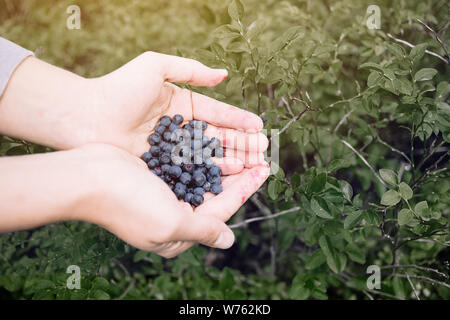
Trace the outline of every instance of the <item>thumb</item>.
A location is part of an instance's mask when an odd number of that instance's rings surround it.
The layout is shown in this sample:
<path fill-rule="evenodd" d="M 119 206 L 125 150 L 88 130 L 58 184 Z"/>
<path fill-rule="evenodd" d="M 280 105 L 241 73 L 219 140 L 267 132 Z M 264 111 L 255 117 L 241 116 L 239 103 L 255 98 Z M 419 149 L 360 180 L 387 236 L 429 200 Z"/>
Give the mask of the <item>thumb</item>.
<path fill-rule="evenodd" d="M 200 214 L 190 213 L 185 215 L 177 233 L 178 239 L 176 240 L 191 241 L 198 242 L 211 247 L 226 249 L 233 245 L 235 238 L 233 233 L 229 227 L 222 221 L 212 216 Z"/>
<path fill-rule="evenodd" d="M 161 68 L 163 77 L 165 81 L 182 83 L 186 83 L 197 86 L 214 86 L 223 81 L 227 77 L 228 73 L 226 69 L 212 69 L 195 60 L 181 57 L 156 53 L 152 53 Z"/>

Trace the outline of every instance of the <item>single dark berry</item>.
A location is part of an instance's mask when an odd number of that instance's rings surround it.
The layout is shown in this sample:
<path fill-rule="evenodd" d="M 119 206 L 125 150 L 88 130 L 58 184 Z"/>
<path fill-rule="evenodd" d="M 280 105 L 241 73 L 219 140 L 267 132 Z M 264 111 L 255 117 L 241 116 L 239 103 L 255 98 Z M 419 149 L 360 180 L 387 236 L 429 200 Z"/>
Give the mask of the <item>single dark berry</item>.
<path fill-rule="evenodd" d="M 214 165 L 210 168 L 208 173 L 213 176 L 219 176 L 221 175 L 221 171 L 220 167 Z"/>
<path fill-rule="evenodd" d="M 222 192 L 223 190 L 222 185 L 220 184 L 212 184 L 211 188 L 211 192 L 215 194 L 216 195 Z"/>
<path fill-rule="evenodd" d="M 168 142 L 164 142 L 164 144 L 161 148 L 161 150 L 165 153 L 171 153 L 174 147 L 174 145 Z"/>
<path fill-rule="evenodd" d="M 185 197 L 186 193 L 187 192 L 183 189 L 182 189 L 175 187 L 173 190 L 178 199 L 183 199 Z"/>
<path fill-rule="evenodd" d="M 193 180 L 196 186 L 202 186 L 206 181 L 206 177 L 203 173 L 193 174 Z"/>
<path fill-rule="evenodd" d="M 165 132 L 166 128 L 166 127 L 160 124 L 156 126 L 155 131 L 156 132 L 161 135 Z"/>
<path fill-rule="evenodd" d="M 161 169 L 164 174 L 169 172 L 171 166 L 168 164 L 163 164 L 161 167 Z"/>
<path fill-rule="evenodd" d="M 183 172 L 180 177 L 180 179 L 179 179 L 181 183 L 185 184 L 189 184 L 191 182 L 192 176 L 187 172 Z"/>
<path fill-rule="evenodd" d="M 193 174 L 196 175 L 201 174 L 205 174 L 205 175 L 207 174 L 207 170 L 206 167 L 198 167 L 194 170 Z"/>
<path fill-rule="evenodd" d="M 165 173 L 164 178 L 163 180 L 167 183 L 170 183 L 172 180 L 172 178 L 167 174 L 166 175 Z"/>
<path fill-rule="evenodd" d="M 170 154 L 166 153 L 163 153 L 164 154 L 160 155 L 160 158 L 159 159 L 161 164 L 169 164 L 171 162 L 171 158 Z"/>
<path fill-rule="evenodd" d="M 153 168 L 159 167 L 159 163 L 158 159 L 152 158 L 154 159 L 151 159 L 148 163 L 148 167 L 151 169 L 155 169 Z"/>
<path fill-rule="evenodd" d="M 173 116 L 172 122 L 176 125 L 180 125 L 182 123 L 184 119 L 182 115 L 178 114 L 177 114 Z"/>
<path fill-rule="evenodd" d="M 194 195 L 193 193 L 189 192 L 188 191 L 185 195 L 184 200 L 186 202 L 191 203 L 192 199 Z"/>
<path fill-rule="evenodd" d="M 211 183 L 207 181 L 203 184 L 202 188 L 206 191 L 204 192 L 206 192 L 210 191 L 211 187 Z"/>
<path fill-rule="evenodd" d="M 171 120 L 169 116 L 163 116 L 162 118 L 161 116 L 159 123 L 164 126 L 167 127 L 171 124 Z"/>
<path fill-rule="evenodd" d="M 179 126 L 173 123 L 173 122 L 169 125 L 168 129 L 170 133 L 171 131 L 171 133 L 180 128 L 179 127 Z"/>
<path fill-rule="evenodd" d="M 152 172 L 158 176 L 160 176 L 162 173 L 162 171 L 160 167 L 158 167 L 152 170 Z"/>
<path fill-rule="evenodd" d="M 151 153 L 149 152 L 144 152 L 146 153 L 142 154 L 141 158 L 144 162 L 148 163 L 152 157 Z"/>
<path fill-rule="evenodd" d="M 192 173 L 194 169 L 194 168 L 193 164 L 189 163 L 188 164 L 184 164 L 183 167 L 183 171 L 184 171 L 188 173 Z"/>
<path fill-rule="evenodd" d="M 199 195 L 203 196 L 205 192 L 204 188 L 200 187 L 196 187 L 195 189 L 194 187 L 194 193 L 195 195 Z"/>
<path fill-rule="evenodd" d="M 150 149 L 150 151 L 151 155 L 156 157 L 157 156 L 160 154 L 160 147 L 157 145 L 152 145 Z"/>
<path fill-rule="evenodd" d="M 161 141 L 161 135 L 159 133 L 155 132 L 150 135 L 148 140 L 151 145 L 155 145 L 160 143 Z"/>
<path fill-rule="evenodd" d="M 181 189 L 182 189 L 186 191 L 187 189 L 187 188 L 186 184 L 184 184 L 181 182 L 176 182 L 175 187 Z"/>
<path fill-rule="evenodd" d="M 266 120 L 268 120 L 266 116 L 265 116 L 261 117 L 261 118 L 263 122 L 264 123 L 268 121 Z"/>
<path fill-rule="evenodd" d="M 208 175 L 208 183 L 209 181 L 212 185 L 215 184 L 220 184 L 221 182 L 221 178 L 220 176 L 216 176 Z"/>
<path fill-rule="evenodd" d="M 172 132 L 170 131 L 166 131 L 163 133 L 163 137 L 164 141 L 169 142 L 171 142 L 172 134 Z"/>
<path fill-rule="evenodd" d="M 198 206 L 202 204 L 204 200 L 203 196 L 202 195 L 198 195 L 194 194 L 191 200 L 191 202 L 194 206 Z"/>
<path fill-rule="evenodd" d="M 169 170 L 169 175 L 174 178 L 179 178 L 181 176 L 182 172 L 182 171 L 181 167 L 174 165 L 173 164 Z"/>

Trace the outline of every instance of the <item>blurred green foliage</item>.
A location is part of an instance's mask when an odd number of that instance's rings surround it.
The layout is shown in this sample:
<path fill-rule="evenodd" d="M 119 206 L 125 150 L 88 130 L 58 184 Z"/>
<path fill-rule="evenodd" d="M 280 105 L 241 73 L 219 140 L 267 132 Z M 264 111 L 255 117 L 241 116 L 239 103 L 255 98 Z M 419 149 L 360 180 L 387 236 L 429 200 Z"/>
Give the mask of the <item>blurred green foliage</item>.
<path fill-rule="evenodd" d="M 0 236 L 0 297 L 34 299 L 199 299 L 416 299 L 449 299 L 450 244 L 449 225 L 450 182 L 448 172 L 450 129 L 448 46 L 449 7 L 447 1 L 375 1 L 381 7 L 381 30 L 368 30 L 366 9 L 373 1 L 344 0 L 238 1 L 75 1 L 81 7 L 81 30 L 68 30 L 66 9 L 73 1 L 0 0 L 0 35 L 36 52 L 41 59 L 87 77 L 94 77 L 110 72 L 144 51 L 149 50 L 195 58 L 211 66 L 228 68 L 228 81 L 214 88 L 190 88 L 249 110 L 267 118 L 265 129 L 280 129 L 280 170 L 236 215 L 231 223 L 242 223 L 245 218 L 287 212 L 275 219 L 241 225 L 235 229 L 237 242 L 230 250 L 223 251 L 197 246 L 174 259 L 166 260 L 154 254 L 135 250 L 99 227 L 79 222 L 68 222 Z M 47 148 L 2 136 L 0 154 L 7 155 L 47 152 Z M 382 267 L 381 290 L 366 288 L 367 267 L 374 264 Z M 82 268 L 81 290 L 68 290 L 66 268 L 74 264 Z M 426 28 L 420 21 L 426 23 L 435 33 Z M 412 50 L 404 41 L 416 46 Z M 439 53 L 440 59 L 428 53 Z"/>

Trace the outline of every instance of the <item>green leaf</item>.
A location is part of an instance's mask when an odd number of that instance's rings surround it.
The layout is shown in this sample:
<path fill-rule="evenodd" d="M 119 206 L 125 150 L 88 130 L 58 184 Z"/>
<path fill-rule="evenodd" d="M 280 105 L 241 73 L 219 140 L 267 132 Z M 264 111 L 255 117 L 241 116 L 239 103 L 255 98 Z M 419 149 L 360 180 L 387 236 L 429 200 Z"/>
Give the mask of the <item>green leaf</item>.
<path fill-rule="evenodd" d="M 235 283 L 234 278 L 229 268 L 227 267 L 225 267 L 222 273 L 222 276 L 219 282 L 219 288 L 223 291 L 225 291 L 233 289 Z"/>
<path fill-rule="evenodd" d="M 436 69 L 430 68 L 425 68 L 421 69 L 415 73 L 414 78 L 415 81 L 421 81 L 430 80 L 438 73 Z"/>
<path fill-rule="evenodd" d="M 335 159 L 331 161 L 328 167 L 328 171 L 331 172 L 332 172 L 336 171 L 340 169 L 349 167 L 351 165 L 351 161 L 346 159 Z"/>
<path fill-rule="evenodd" d="M 329 237 L 327 236 L 321 236 L 319 240 L 319 244 L 323 252 L 326 257 L 326 260 L 328 265 L 333 272 L 338 273 L 342 271 L 344 265 L 345 268 L 346 259 L 344 255 L 344 257 L 340 254 L 336 252 L 335 251 L 332 245 L 332 243 Z"/>
<path fill-rule="evenodd" d="M 291 178 L 291 182 L 294 188 L 298 187 L 299 185 L 300 187 L 301 180 L 300 176 L 296 171 Z"/>
<path fill-rule="evenodd" d="M 409 56 L 410 59 L 414 62 L 421 59 L 423 56 L 427 47 L 427 45 L 426 43 L 422 43 L 422 44 L 417 45 L 411 49 Z"/>
<path fill-rule="evenodd" d="M 382 195 L 381 203 L 382 205 L 391 206 L 396 205 L 401 199 L 401 198 L 398 192 L 394 190 L 389 190 Z"/>
<path fill-rule="evenodd" d="M 322 173 L 318 175 L 312 180 L 310 190 L 313 193 L 317 193 L 323 190 L 325 186 L 326 182 L 326 174 L 324 173 Z"/>
<path fill-rule="evenodd" d="M 270 51 L 274 54 L 281 50 L 285 47 L 302 33 L 302 28 L 298 26 L 293 26 L 288 29 L 279 37 L 272 43 L 270 47 Z"/>
<path fill-rule="evenodd" d="M 316 250 L 312 255 L 306 258 L 306 263 L 305 265 L 306 269 L 311 270 L 319 267 L 324 263 L 326 262 L 326 257 L 323 253 L 323 250 Z"/>
<path fill-rule="evenodd" d="M 364 264 L 366 261 L 366 253 L 365 249 L 353 243 L 349 243 L 351 244 L 348 244 L 345 250 L 347 254 L 351 260 L 360 264 Z"/>
<path fill-rule="evenodd" d="M 329 219 L 333 219 L 333 216 L 329 213 L 329 209 L 324 199 L 318 197 L 314 197 L 311 201 L 311 208 L 314 213 L 318 216 L 322 218 Z"/>
<path fill-rule="evenodd" d="M 364 69 L 366 68 L 382 72 L 383 74 L 384 72 L 384 71 L 382 67 L 379 64 L 371 62 L 367 62 L 362 64 L 359 66 L 359 69 Z"/>
<path fill-rule="evenodd" d="M 250 25 L 247 32 L 246 37 L 247 35 L 247 39 L 251 40 L 257 37 L 264 31 L 265 27 L 265 21 L 260 19 L 261 20 L 257 20 L 251 24 Z"/>
<path fill-rule="evenodd" d="M 97 300 L 108 300 L 110 299 L 110 295 L 104 291 L 102 290 L 95 290 L 91 292 L 90 291 L 89 298 Z"/>
<path fill-rule="evenodd" d="M 400 195 L 403 199 L 408 200 L 412 198 L 413 194 L 413 192 L 409 185 L 404 182 L 401 182 L 399 185 L 399 191 Z"/>
<path fill-rule="evenodd" d="M 398 223 L 400 226 L 405 225 L 412 221 L 414 218 L 414 214 L 410 209 L 406 209 L 407 208 L 400 210 L 400 212 L 398 214 Z"/>
<path fill-rule="evenodd" d="M 427 201 L 421 201 L 415 205 L 414 210 L 417 214 L 423 218 L 428 219 L 428 213 L 429 213 Z"/>
<path fill-rule="evenodd" d="M 280 182 L 276 180 L 271 180 L 269 183 L 268 187 L 268 191 L 269 195 L 272 200 L 276 200 L 278 198 L 280 190 Z"/>
<path fill-rule="evenodd" d="M 392 170 L 388 169 L 380 169 L 379 172 L 382 179 L 386 182 L 391 185 L 396 186 L 398 182 L 397 181 L 397 177 L 396 173 Z"/>
<path fill-rule="evenodd" d="M 228 7 L 228 12 L 230 16 L 233 20 L 241 20 L 242 16 L 243 18 L 244 11 L 244 7 L 241 1 L 237 0 L 233 0 Z"/>
<path fill-rule="evenodd" d="M 284 179 L 285 176 L 284 171 L 275 161 L 271 161 L 270 165 L 271 169 L 271 174 L 275 175 L 276 178 L 281 180 Z"/>
<path fill-rule="evenodd" d="M 399 59 L 403 58 L 406 54 L 405 50 L 399 45 L 395 43 L 387 42 L 386 41 L 385 45 L 388 50 L 395 56 Z"/>
<path fill-rule="evenodd" d="M 364 212 L 360 210 L 356 211 L 355 211 L 349 214 L 344 221 L 344 227 L 345 229 L 349 229 L 353 227 L 360 221 L 362 217 Z"/>

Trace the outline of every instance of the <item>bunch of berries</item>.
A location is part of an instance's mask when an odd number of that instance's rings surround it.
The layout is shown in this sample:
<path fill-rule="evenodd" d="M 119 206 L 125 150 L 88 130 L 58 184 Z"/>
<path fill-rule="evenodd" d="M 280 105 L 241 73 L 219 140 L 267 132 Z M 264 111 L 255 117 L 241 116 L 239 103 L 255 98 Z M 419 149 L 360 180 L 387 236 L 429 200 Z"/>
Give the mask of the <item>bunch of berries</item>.
<path fill-rule="evenodd" d="M 140 158 L 146 162 L 150 170 L 164 181 L 174 192 L 178 199 L 182 199 L 196 207 L 203 203 L 205 192 L 211 192 L 216 195 L 222 192 L 221 175 L 221 169 L 217 166 L 213 164 L 212 157 L 223 157 L 224 152 L 220 142 L 217 138 L 208 139 L 204 134 L 204 131 L 207 127 L 207 123 L 203 121 L 192 120 L 180 127 L 184 120 L 182 116 L 178 114 L 171 119 L 169 116 L 163 116 L 159 121 L 153 133 L 149 136 L 148 140 L 151 146 L 149 151 L 144 153 Z"/>

